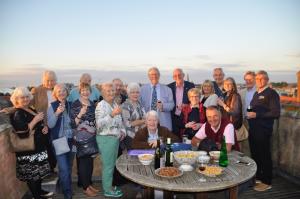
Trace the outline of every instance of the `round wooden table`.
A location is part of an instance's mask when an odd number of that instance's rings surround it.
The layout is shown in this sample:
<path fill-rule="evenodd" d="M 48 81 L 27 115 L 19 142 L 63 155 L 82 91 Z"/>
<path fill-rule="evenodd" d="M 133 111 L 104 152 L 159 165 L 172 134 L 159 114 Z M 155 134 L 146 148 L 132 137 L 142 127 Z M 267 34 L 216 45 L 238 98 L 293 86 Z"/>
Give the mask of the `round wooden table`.
<path fill-rule="evenodd" d="M 255 175 L 257 168 L 256 163 L 250 158 L 246 156 L 241 157 L 241 153 L 234 151 L 228 154 L 229 162 L 229 166 L 225 168 L 220 176 L 214 177 L 208 177 L 199 173 L 195 170 L 188 172 L 184 172 L 184 174 L 178 178 L 168 179 L 155 175 L 154 160 L 150 166 L 145 166 L 141 164 L 136 156 L 132 156 L 125 154 L 121 155 L 116 162 L 116 166 L 121 175 L 132 181 L 145 187 L 144 194 L 144 198 L 154 198 L 154 189 L 164 190 L 164 198 L 172 198 L 172 192 L 191 192 L 195 194 L 195 198 L 207 198 L 207 192 L 228 189 L 229 189 L 229 197 L 232 199 L 237 198 L 238 185 L 251 179 Z M 250 165 L 235 163 L 239 160 L 251 163 Z M 206 182 L 199 182 L 200 177 L 206 177 Z"/>

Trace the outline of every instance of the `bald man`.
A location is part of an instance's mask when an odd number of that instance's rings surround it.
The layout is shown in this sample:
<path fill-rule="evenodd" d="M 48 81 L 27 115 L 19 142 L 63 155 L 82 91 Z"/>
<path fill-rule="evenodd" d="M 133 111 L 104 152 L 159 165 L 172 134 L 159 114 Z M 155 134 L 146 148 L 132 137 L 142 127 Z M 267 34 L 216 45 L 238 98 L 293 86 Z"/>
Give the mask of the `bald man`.
<path fill-rule="evenodd" d="M 93 102 L 98 102 L 100 99 L 101 94 L 99 90 L 95 87 L 91 86 L 92 91 L 90 96 L 89 99 Z M 74 88 L 73 88 L 70 93 L 67 100 L 70 102 L 73 102 L 77 100 L 80 96 L 78 87 Z M 83 73 L 80 78 L 80 80 L 79 84 L 81 83 L 85 83 L 91 85 L 92 80 L 91 75 L 87 73 Z"/>

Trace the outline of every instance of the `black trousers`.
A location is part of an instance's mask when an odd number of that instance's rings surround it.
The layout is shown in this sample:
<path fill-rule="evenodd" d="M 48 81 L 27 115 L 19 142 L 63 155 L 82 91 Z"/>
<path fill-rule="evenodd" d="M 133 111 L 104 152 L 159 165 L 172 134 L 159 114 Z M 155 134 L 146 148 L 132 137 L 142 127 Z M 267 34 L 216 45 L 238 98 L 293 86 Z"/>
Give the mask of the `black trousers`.
<path fill-rule="evenodd" d="M 115 165 L 113 176 L 113 186 L 120 186 L 125 184 L 128 183 L 128 180 L 121 175 L 117 169 Z M 122 154 L 122 149 L 120 145 L 119 146 L 118 152 L 118 156 L 119 158 Z"/>
<path fill-rule="evenodd" d="M 55 152 L 51 142 L 50 133 L 46 134 L 47 137 L 45 141 L 46 148 L 48 156 L 48 161 L 50 166 L 51 172 L 54 172 L 54 168 L 56 167 L 57 162 Z"/>
<path fill-rule="evenodd" d="M 93 158 L 89 156 L 84 156 L 86 157 L 81 157 L 77 159 L 78 160 L 78 173 L 80 181 L 82 184 L 83 189 L 85 190 L 91 185 L 91 181 L 93 170 Z"/>
<path fill-rule="evenodd" d="M 249 144 L 252 158 L 253 158 L 257 165 L 256 179 L 260 180 L 264 183 L 270 185 L 272 184 L 272 169 L 273 169 L 272 165 L 271 148 L 271 144 L 272 130 L 268 130 L 255 126 L 250 126 L 249 131 Z"/>
<path fill-rule="evenodd" d="M 39 199 L 41 198 L 40 194 L 41 196 L 41 180 L 35 180 L 37 181 L 32 180 L 28 180 L 30 181 L 27 181 L 27 184 L 32 194 L 34 199 Z"/>
<path fill-rule="evenodd" d="M 182 128 L 184 128 L 182 119 L 181 117 L 174 114 L 172 114 L 172 132 L 177 136 L 180 138 L 181 138 L 180 132 Z"/>

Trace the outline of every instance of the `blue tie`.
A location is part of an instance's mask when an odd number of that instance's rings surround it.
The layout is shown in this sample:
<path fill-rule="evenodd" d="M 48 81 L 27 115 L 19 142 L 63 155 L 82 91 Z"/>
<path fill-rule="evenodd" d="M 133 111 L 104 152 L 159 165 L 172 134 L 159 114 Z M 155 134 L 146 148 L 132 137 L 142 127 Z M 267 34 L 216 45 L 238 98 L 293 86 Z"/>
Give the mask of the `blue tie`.
<path fill-rule="evenodd" d="M 153 86 L 152 98 L 151 105 L 151 110 L 157 110 L 157 97 L 156 86 Z"/>

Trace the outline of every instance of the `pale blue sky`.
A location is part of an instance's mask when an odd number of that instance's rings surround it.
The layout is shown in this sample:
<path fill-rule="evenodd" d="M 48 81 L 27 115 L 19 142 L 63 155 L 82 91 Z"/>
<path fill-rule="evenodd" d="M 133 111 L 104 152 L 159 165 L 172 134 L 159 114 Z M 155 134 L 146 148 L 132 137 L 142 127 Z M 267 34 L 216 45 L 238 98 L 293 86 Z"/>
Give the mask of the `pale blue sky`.
<path fill-rule="evenodd" d="M 42 70 L 48 69 L 56 71 L 60 82 L 70 82 L 77 83 L 79 74 L 86 71 L 92 73 L 95 83 L 106 81 L 118 76 L 126 82 L 135 81 L 147 83 L 146 71 L 151 66 L 158 66 L 162 73 L 161 82 L 166 83 L 171 81 L 173 67 L 182 67 L 195 83 L 201 83 L 204 79 L 211 78 L 211 72 L 214 67 L 223 67 L 227 76 L 233 76 L 238 82 L 242 82 L 243 71 L 263 69 L 269 71 L 272 81 L 283 81 L 296 82 L 295 74 L 300 68 L 300 1 L 296 0 L 225 0 L 180 0 L 161 1 L 151 0 L 121 0 L 117 1 L 111 0 L 104 1 L 98 0 L 43 0 L 0 0 L 0 87 L 27 84 L 35 85 L 40 82 Z"/>

